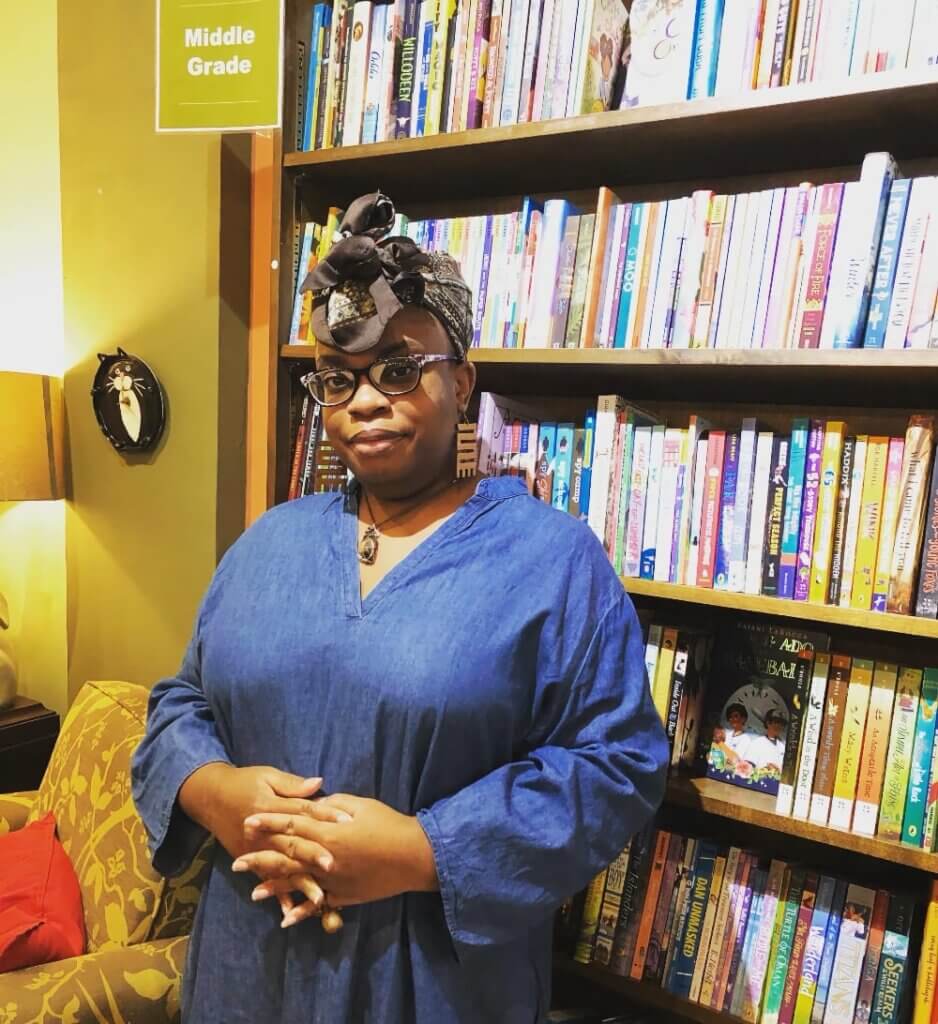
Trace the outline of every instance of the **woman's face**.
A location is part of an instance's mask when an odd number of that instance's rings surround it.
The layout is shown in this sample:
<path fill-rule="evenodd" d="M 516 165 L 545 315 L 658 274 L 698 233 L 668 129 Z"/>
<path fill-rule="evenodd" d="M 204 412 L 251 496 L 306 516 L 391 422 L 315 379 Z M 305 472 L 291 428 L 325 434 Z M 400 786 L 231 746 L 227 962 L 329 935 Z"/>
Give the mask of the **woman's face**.
<path fill-rule="evenodd" d="M 331 444 L 358 480 L 366 487 L 387 498 L 405 498 L 455 472 L 455 427 L 468 403 L 475 381 L 475 367 L 468 363 L 437 363 L 424 366 L 419 386 L 407 395 L 389 396 L 377 390 L 366 376 L 360 376 L 356 392 L 344 405 L 323 408 L 323 422 Z M 453 355 L 454 349 L 444 328 L 432 313 L 418 307 L 407 306 L 391 319 L 378 346 L 357 356 L 320 343 L 316 369 L 336 368 L 363 369 L 381 357 L 418 353 Z"/>

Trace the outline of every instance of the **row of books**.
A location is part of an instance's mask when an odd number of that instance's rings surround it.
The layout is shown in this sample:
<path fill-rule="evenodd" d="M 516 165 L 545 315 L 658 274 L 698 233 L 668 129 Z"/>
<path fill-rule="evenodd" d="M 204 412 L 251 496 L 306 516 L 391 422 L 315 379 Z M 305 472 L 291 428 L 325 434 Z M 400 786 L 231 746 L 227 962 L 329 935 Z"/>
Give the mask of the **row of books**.
<path fill-rule="evenodd" d="M 592 881 L 585 894 L 573 959 L 583 963 L 595 963 L 627 977 L 658 985 L 677 996 L 755 1024 L 844 1024 L 854 1021 L 887 1024 L 906 1020 L 915 997 L 915 1021 L 930 1021 L 934 995 L 924 994 L 927 976 L 914 985 L 914 946 L 921 920 L 921 908 L 911 894 L 867 887 L 803 865 L 652 825 L 637 833 L 619 857 Z M 930 906 L 925 928 L 938 926 Z"/>
<path fill-rule="evenodd" d="M 938 668 L 910 666 L 831 652 L 827 634 L 754 620 L 725 624 L 716 631 L 648 622 L 645 626 L 645 662 L 652 697 L 671 743 L 671 765 L 694 769 L 703 764 L 709 778 L 776 796 L 776 814 L 896 842 L 932 852 L 938 849 L 938 752 L 934 725 L 938 708 Z"/>
<path fill-rule="evenodd" d="M 347 470 L 325 435 L 322 421 L 321 408 L 308 393 L 304 392 L 291 434 L 294 438 L 287 498 L 291 500 L 309 494 L 344 490 L 347 482 Z"/>
<path fill-rule="evenodd" d="M 687 427 L 670 426 L 616 395 L 599 395 L 596 410 L 587 414 L 582 424 L 543 421 L 530 403 L 485 392 L 481 398 L 479 420 L 479 469 L 489 475 L 512 473 L 524 476 L 534 496 L 589 522 L 620 575 L 735 592 L 931 618 L 938 616 L 938 474 L 935 470 L 933 417 L 911 416 L 904 438 L 849 432 L 845 422 L 796 418 L 785 432 L 762 429 L 754 417 L 744 419 L 738 429 L 717 429 L 703 417 L 691 414 Z"/>
<path fill-rule="evenodd" d="M 567 200 L 525 201 L 520 212 L 408 223 L 406 232 L 425 248 L 447 250 L 458 260 L 476 298 L 474 344 L 483 347 L 726 348 L 926 348 L 938 346 L 938 178 L 895 178 L 896 166 L 889 154 L 877 153 L 866 157 L 858 181 L 810 184 L 731 195 L 705 190 L 667 201 L 619 202 L 608 188 L 601 190 L 596 213 L 584 213 Z"/>
<path fill-rule="evenodd" d="M 338 0 L 313 4 L 309 27 L 299 44 L 297 147 L 302 150 L 328 148 L 525 122 L 605 110 L 611 106 L 614 79 L 619 68 L 627 11 L 621 0 L 584 0 L 562 3 L 558 0 Z"/>
<path fill-rule="evenodd" d="M 938 56 L 938 15 L 926 0 L 851 0 L 839 4 L 801 0 L 633 0 L 630 13 L 622 0 L 338 0 L 314 3 L 300 28 L 297 46 L 297 149 L 306 150 L 424 136 L 711 96 L 729 96 L 753 90 L 810 81 L 836 80 L 871 72 L 930 66 Z"/>
<path fill-rule="evenodd" d="M 629 50 L 621 107 L 673 102 L 707 96 L 729 96 L 753 90 L 814 81 L 832 81 L 897 68 L 919 68 L 934 64 L 938 53 L 938 15 L 932 5 L 919 0 L 847 0 L 843 2 L 804 0 L 679 0 L 665 4 L 655 0 L 633 0 L 628 26 Z"/>

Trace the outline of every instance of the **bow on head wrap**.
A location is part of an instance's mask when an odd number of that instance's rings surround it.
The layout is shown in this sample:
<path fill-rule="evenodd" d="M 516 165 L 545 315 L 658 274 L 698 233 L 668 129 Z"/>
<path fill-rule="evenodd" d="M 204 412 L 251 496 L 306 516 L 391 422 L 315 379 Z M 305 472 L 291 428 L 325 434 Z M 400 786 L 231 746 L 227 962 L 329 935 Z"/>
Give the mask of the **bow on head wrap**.
<path fill-rule="evenodd" d="M 472 340 L 472 294 L 452 256 L 443 252 L 426 252 L 404 235 L 385 238 L 394 223 L 395 213 L 391 199 L 379 192 L 360 197 L 349 206 L 339 227 L 339 239 L 306 278 L 301 289 L 313 291 L 311 326 L 316 339 L 350 353 L 364 352 L 378 343 L 389 320 L 405 305 L 419 305 L 431 311 L 442 323 L 459 355 L 464 358 Z"/>

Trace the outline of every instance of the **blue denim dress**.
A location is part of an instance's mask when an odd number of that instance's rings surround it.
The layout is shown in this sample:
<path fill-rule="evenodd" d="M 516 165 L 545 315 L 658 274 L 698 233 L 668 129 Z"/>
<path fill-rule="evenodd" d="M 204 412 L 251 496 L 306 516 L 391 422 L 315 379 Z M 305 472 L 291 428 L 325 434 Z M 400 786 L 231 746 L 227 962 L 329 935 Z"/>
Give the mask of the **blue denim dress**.
<path fill-rule="evenodd" d="M 271 765 L 304 777 L 323 776 L 324 790 L 375 798 L 419 819 L 434 852 L 441 892 L 406 895 L 344 910 L 345 927 L 327 935 L 316 918 L 282 931 L 277 901 L 250 902 L 256 877 L 230 871 L 231 859 L 219 844 L 197 913 L 183 985 L 183 1020 L 224 1024 L 537 1024 L 549 1009 L 552 911 L 610 861 L 651 815 L 662 797 L 667 747 L 647 684 L 640 631 L 633 607 L 588 526 L 529 497 L 521 481 L 511 477 L 481 480 L 475 495 L 360 599 L 355 495 L 314 495 L 276 507 L 260 518 L 226 553 L 205 595 L 181 671 L 153 688 L 146 735 L 133 760 L 134 798 L 148 830 L 156 870 L 170 876 L 186 866 L 205 834 L 175 806 L 179 787 L 197 767 L 217 759 L 240 766 Z"/>

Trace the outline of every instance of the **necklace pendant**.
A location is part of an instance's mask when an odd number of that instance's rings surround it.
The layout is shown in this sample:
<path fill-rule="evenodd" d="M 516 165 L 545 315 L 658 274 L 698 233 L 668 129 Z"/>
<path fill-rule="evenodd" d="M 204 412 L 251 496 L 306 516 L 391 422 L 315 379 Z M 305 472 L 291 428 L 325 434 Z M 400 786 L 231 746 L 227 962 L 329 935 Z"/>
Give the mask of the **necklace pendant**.
<path fill-rule="evenodd" d="M 368 565 L 374 565 L 378 554 L 379 534 L 373 525 L 369 525 L 366 529 L 358 547 L 358 556 L 361 563 Z"/>

